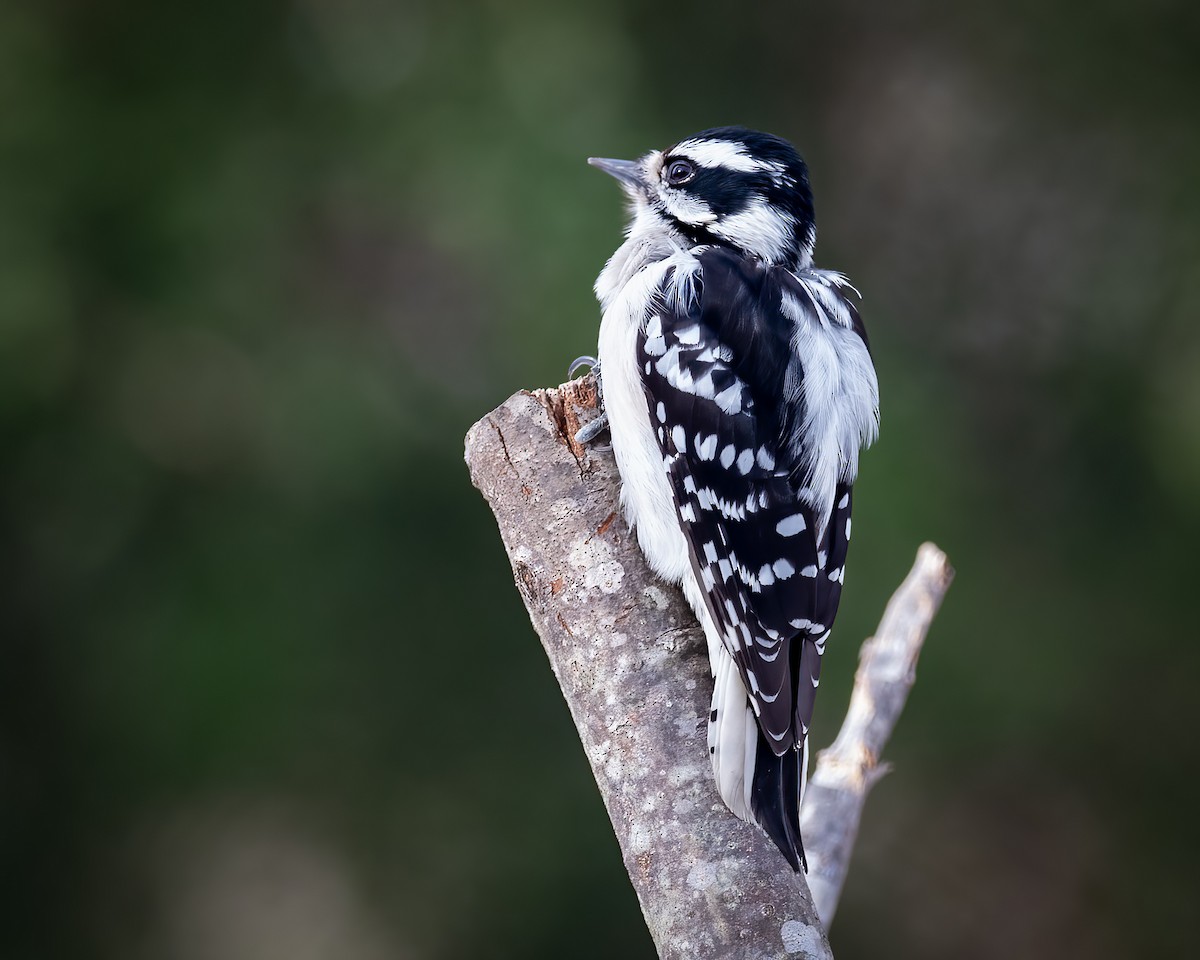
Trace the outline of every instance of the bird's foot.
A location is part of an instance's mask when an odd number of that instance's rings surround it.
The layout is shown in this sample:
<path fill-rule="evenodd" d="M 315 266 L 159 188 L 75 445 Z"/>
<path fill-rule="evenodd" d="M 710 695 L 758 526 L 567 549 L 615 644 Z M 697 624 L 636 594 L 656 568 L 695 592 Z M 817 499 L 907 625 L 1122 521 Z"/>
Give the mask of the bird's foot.
<path fill-rule="evenodd" d="M 600 363 L 598 359 L 590 356 L 580 356 L 571 363 L 568 369 L 568 377 L 573 378 L 578 370 L 584 367 L 589 368 L 595 378 L 597 398 L 597 415 L 577 431 L 574 438 L 577 443 L 584 445 L 594 441 L 608 426 L 608 418 L 604 411 L 603 400 L 602 380 L 600 374 Z"/>
<path fill-rule="evenodd" d="M 599 412 L 596 417 L 580 428 L 575 435 L 574 440 L 581 445 L 585 445 L 590 443 L 598 437 L 608 426 L 608 418 L 605 413 Z"/>

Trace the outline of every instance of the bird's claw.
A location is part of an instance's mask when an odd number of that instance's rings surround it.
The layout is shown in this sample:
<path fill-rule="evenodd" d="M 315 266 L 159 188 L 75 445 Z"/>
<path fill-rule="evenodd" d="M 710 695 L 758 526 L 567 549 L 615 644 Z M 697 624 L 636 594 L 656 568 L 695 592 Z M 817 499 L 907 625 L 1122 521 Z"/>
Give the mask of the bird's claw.
<path fill-rule="evenodd" d="M 570 365 L 568 369 L 568 379 L 574 379 L 576 371 L 583 367 L 588 367 L 594 372 L 598 373 L 599 367 L 599 362 L 597 358 L 585 355 L 575 358 Z"/>

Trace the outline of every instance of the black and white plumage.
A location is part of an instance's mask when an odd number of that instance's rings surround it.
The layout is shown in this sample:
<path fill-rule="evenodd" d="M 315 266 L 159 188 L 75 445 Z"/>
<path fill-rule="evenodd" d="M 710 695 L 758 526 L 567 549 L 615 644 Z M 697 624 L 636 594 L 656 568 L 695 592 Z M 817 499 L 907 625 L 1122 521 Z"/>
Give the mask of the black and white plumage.
<path fill-rule="evenodd" d="M 742 128 L 711 129 L 636 161 L 590 160 L 619 179 L 634 208 L 626 241 L 610 259 L 595 286 L 604 311 L 598 339 L 601 380 L 626 515 L 653 570 L 680 586 L 706 633 L 714 681 L 708 740 L 718 792 L 734 814 L 763 827 L 797 871 L 803 862 L 798 813 L 807 769 L 807 738 L 824 649 L 839 603 L 850 531 L 851 487 L 856 477 L 859 451 L 876 436 L 879 391 L 863 327 L 843 275 L 812 267 L 815 226 L 806 166 L 790 143 Z"/>

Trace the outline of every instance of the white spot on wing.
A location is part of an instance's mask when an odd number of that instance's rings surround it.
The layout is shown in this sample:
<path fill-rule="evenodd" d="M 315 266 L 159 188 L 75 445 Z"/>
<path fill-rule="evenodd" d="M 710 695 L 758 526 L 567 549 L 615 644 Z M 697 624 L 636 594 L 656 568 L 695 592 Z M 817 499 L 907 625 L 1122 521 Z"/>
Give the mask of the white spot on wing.
<path fill-rule="evenodd" d="M 700 379 L 695 381 L 692 385 L 692 390 L 695 395 L 708 400 L 713 400 L 715 395 L 715 387 L 712 376 L 712 372 L 708 370 Z"/>
<path fill-rule="evenodd" d="M 653 357 L 662 357 L 667 351 L 664 338 L 660 335 L 647 336 L 643 348 L 647 355 Z"/>
<path fill-rule="evenodd" d="M 806 524 L 804 516 L 800 513 L 796 513 L 781 520 L 776 525 L 776 531 L 780 536 L 787 537 L 795 536 L 801 532 L 806 528 Z"/>
<path fill-rule="evenodd" d="M 732 384 L 713 398 L 726 414 L 735 414 L 742 411 L 742 389 L 740 381 Z"/>

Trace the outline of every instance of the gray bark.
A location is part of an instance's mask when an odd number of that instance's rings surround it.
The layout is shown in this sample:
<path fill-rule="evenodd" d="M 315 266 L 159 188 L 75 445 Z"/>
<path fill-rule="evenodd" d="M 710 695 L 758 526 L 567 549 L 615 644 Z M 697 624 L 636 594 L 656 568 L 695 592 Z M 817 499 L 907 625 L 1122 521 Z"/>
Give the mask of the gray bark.
<path fill-rule="evenodd" d="M 619 478 L 610 452 L 574 443 L 581 412 L 596 407 L 591 377 L 551 390 L 518 393 L 470 429 L 465 456 L 473 479 L 495 513 L 518 587 L 566 699 L 614 829 L 624 862 L 661 958 L 830 958 L 829 943 L 804 877 L 795 874 L 764 834 L 728 813 L 712 782 L 706 739 L 711 683 L 704 637 L 678 591 L 658 580 L 647 567 L 618 508 Z M 833 809 L 846 819 L 829 848 L 817 844 L 831 916 L 841 883 L 858 816 L 872 773 L 867 770 L 861 791 L 842 790 Z M 808 846 L 825 827 L 816 810 L 804 836 Z"/>
<path fill-rule="evenodd" d="M 819 914 L 827 928 L 833 919 L 848 868 L 867 792 L 889 769 L 878 761 L 915 682 L 915 667 L 928 629 L 954 576 L 944 553 L 931 543 L 921 545 L 913 568 L 890 600 L 875 636 L 863 644 L 851 699 L 843 724 L 832 746 L 820 753 L 809 781 L 801 814 L 801 831 L 808 859 L 808 884 Z"/>

